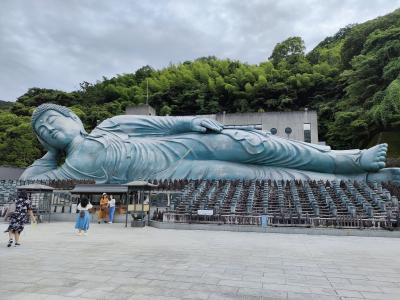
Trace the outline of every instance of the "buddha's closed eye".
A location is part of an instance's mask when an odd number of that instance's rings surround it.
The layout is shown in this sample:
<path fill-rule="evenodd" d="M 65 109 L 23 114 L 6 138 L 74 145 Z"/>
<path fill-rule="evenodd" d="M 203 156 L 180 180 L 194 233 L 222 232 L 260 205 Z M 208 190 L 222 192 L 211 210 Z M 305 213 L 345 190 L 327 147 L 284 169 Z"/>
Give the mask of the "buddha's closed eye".
<path fill-rule="evenodd" d="M 50 115 L 47 119 L 46 121 L 50 124 L 53 124 L 58 118 L 58 116 L 56 115 Z"/>

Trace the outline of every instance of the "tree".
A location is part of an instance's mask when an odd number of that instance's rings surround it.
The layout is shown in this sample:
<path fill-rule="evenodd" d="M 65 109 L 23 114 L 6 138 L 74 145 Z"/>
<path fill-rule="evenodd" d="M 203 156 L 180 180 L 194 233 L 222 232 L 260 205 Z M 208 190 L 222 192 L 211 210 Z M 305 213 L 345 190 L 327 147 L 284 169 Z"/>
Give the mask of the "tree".
<path fill-rule="evenodd" d="M 304 42 L 301 37 L 289 37 L 289 38 L 280 43 L 275 46 L 269 60 L 271 60 L 276 67 L 281 60 L 286 59 L 290 63 L 294 62 L 300 57 L 304 56 L 305 46 Z"/>
<path fill-rule="evenodd" d="M 29 117 L 19 117 L 11 113 L 5 112 L 0 112 L 0 165 L 6 165 L 24 167 L 29 165 L 43 154 L 35 135 L 33 133 L 31 126 Z"/>
<path fill-rule="evenodd" d="M 371 111 L 371 114 L 374 119 L 385 128 L 393 128 L 400 125 L 400 79 L 396 79 L 390 84 L 383 94 L 384 96 L 381 103 L 375 105 Z"/>

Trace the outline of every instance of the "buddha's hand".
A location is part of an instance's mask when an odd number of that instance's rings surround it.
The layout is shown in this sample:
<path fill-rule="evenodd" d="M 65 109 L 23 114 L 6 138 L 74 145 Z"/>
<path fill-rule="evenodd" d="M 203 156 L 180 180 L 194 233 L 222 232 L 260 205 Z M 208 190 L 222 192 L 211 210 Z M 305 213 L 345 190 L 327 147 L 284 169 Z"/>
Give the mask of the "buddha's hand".
<path fill-rule="evenodd" d="M 59 155 L 58 151 L 57 151 L 54 149 L 49 149 L 47 153 L 42 157 L 43 160 L 56 161 L 57 161 Z"/>
<path fill-rule="evenodd" d="M 223 130 L 223 125 L 220 123 L 214 120 L 206 118 L 199 117 L 195 117 L 191 122 L 191 130 L 195 132 L 200 132 L 205 133 L 207 130 L 219 133 Z"/>

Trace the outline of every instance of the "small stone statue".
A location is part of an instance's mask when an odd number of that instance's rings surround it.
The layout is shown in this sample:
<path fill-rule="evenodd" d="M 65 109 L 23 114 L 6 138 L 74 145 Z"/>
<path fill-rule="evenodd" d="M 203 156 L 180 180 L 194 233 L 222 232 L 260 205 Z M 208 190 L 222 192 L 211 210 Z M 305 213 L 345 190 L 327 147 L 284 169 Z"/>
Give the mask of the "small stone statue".
<path fill-rule="evenodd" d="M 333 151 L 328 147 L 280 138 L 268 133 L 252 129 L 224 129 L 223 125 L 211 119 L 200 117 L 162 117 L 123 115 L 110 118 L 102 122 L 89 135 L 85 130 L 80 119 L 68 108 L 53 104 L 42 104 L 32 114 L 32 126 L 40 142 L 48 152 L 25 170 L 20 179 L 92 179 L 99 183 L 124 183 L 138 179 L 239 179 L 321 179 L 326 180 L 345 179 L 400 182 L 400 168 L 385 168 L 387 144 L 381 144 L 366 150 Z M 66 157 L 65 162 L 58 167 L 59 156 L 64 153 Z"/>

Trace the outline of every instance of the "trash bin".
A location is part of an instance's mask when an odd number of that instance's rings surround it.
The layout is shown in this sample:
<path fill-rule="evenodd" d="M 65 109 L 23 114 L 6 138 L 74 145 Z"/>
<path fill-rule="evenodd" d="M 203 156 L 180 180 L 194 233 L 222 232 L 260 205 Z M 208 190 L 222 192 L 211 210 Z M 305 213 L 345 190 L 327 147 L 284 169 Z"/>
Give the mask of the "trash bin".
<path fill-rule="evenodd" d="M 141 212 L 131 213 L 133 219 L 131 223 L 131 227 L 145 227 L 145 214 Z"/>

